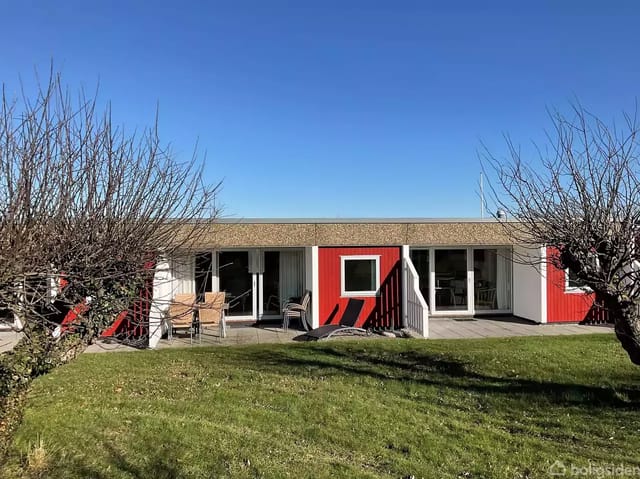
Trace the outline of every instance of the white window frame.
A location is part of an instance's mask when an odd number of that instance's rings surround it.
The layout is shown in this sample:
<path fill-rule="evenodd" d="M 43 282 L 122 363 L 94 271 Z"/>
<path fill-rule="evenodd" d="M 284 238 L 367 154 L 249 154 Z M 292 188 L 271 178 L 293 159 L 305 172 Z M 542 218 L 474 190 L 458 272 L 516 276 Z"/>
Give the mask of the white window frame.
<path fill-rule="evenodd" d="M 349 255 L 345 256 L 340 256 L 341 264 L 341 297 L 373 297 L 379 295 L 380 283 L 380 255 Z M 375 260 L 375 290 L 359 291 L 345 291 L 345 262 L 352 260 Z"/>
<path fill-rule="evenodd" d="M 567 267 L 564 271 L 565 278 L 564 285 L 564 292 L 568 294 L 588 294 L 593 292 L 591 288 L 587 286 L 577 287 L 569 286 L 569 270 Z"/>

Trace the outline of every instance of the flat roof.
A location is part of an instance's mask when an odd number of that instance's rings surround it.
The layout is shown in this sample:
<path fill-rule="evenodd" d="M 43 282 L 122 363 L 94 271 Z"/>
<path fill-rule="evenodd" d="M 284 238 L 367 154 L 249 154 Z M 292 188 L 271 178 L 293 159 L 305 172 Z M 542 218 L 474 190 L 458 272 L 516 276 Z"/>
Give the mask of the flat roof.
<path fill-rule="evenodd" d="M 340 217 L 336 218 L 246 218 L 221 217 L 223 218 L 216 218 L 214 221 L 225 224 L 234 224 L 238 223 L 243 224 L 422 224 L 445 223 L 495 223 L 500 222 L 495 218 L 438 218 L 416 217 L 372 217 L 344 218 Z"/>
<path fill-rule="evenodd" d="M 415 246 L 442 245 L 499 245 L 512 244 L 505 230 L 506 223 L 493 218 L 304 218 L 234 218 L 226 217 L 205 222 L 205 230 L 198 242 L 199 248 L 276 247 L 326 246 L 386 246 L 411 245 Z"/>

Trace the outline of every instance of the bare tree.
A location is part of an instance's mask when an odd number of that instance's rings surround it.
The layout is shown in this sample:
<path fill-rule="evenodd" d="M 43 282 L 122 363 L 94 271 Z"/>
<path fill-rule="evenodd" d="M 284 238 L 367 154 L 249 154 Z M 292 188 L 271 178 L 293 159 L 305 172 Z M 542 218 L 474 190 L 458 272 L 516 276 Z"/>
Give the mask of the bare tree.
<path fill-rule="evenodd" d="M 519 148 L 507 137 L 508 155 L 502 158 L 492 156 L 486 147 L 482 155 L 484 164 L 489 165 L 489 173 L 495 173 L 492 188 L 494 201 L 515 221 L 504 224 L 509 234 L 518 244 L 536 244 L 554 247 L 557 252 L 546 260 L 560 269 L 567 269 L 594 292 L 597 304 L 606 310 L 615 326 L 615 333 L 633 363 L 640 365 L 640 245 L 638 238 L 640 223 L 640 150 L 637 116 L 625 114 L 621 125 L 608 124 L 576 103 L 568 116 L 556 111 L 550 114 L 553 128 L 548 134 L 545 148 L 536 146 L 538 154 L 528 162 Z"/>
<path fill-rule="evenodd" d="M 158 255 L 171 256 L 175 251 L 185 249 L 203 233 L 203 228 L 216 216 L 215 195 L 219 185 L 206 185 L 202 179 L 202 168 L 193 157 L 181 163 L 159 141 L 157 127 L 133 135 L 113 124 L 109 107 L 99 111 L 96 96 L 72 95 L 63 86 L 58 75 L 52 74 L 48 82 L 39 88 L 33 99 L 24 93 L 18 98 L 8 98 L 3 87 L 0 109 L 0 304 L 6 322 L 20 325 L 24 335 L 13 350 L 0 356 L 0 458 L 6 450 L 10 434 L 20 420 L 24 396 L 32 379 L 73 358 L 112 324 L 118 313 L 129 308 L 153 273 L 153 265 Z M 79 304 L 78 317 L 64 328 L 60 327 L 61 314 Z"/>

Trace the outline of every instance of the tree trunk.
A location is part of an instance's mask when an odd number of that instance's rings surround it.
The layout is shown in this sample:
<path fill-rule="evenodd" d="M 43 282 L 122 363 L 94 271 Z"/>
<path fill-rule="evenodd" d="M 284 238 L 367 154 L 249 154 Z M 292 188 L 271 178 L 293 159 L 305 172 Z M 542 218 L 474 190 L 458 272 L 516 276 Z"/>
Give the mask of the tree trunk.
<path fill-rule="evenodd" d="M 631 361 L 636 365 L 640 365 L 640 309 L 636 303 L 632 301 L 615 298 L 608 298 L 604 300 L 604 304 L 610 315 L 610 317 L 613 321 L 617 338 L 627 353 Z"/>

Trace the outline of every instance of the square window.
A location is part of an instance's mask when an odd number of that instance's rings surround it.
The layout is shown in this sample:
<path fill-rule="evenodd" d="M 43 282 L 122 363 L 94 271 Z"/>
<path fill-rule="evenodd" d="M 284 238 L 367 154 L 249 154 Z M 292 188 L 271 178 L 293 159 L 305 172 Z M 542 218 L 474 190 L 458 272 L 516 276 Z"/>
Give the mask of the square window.
<path fill-rule="evenodd" d="M 379 288 L 379 256 L 343 256 L 341 259 L 341 296 L 372 296 L 376 295 Z"/>
<path fill-rule="evenodd" d="M 574 293 L 587 292 L 591 291 L 589 287 L 585 285 L 583 281 L 580 279 L 572 272 L 568 268 L 565 271 L 565 292 Z"/>

